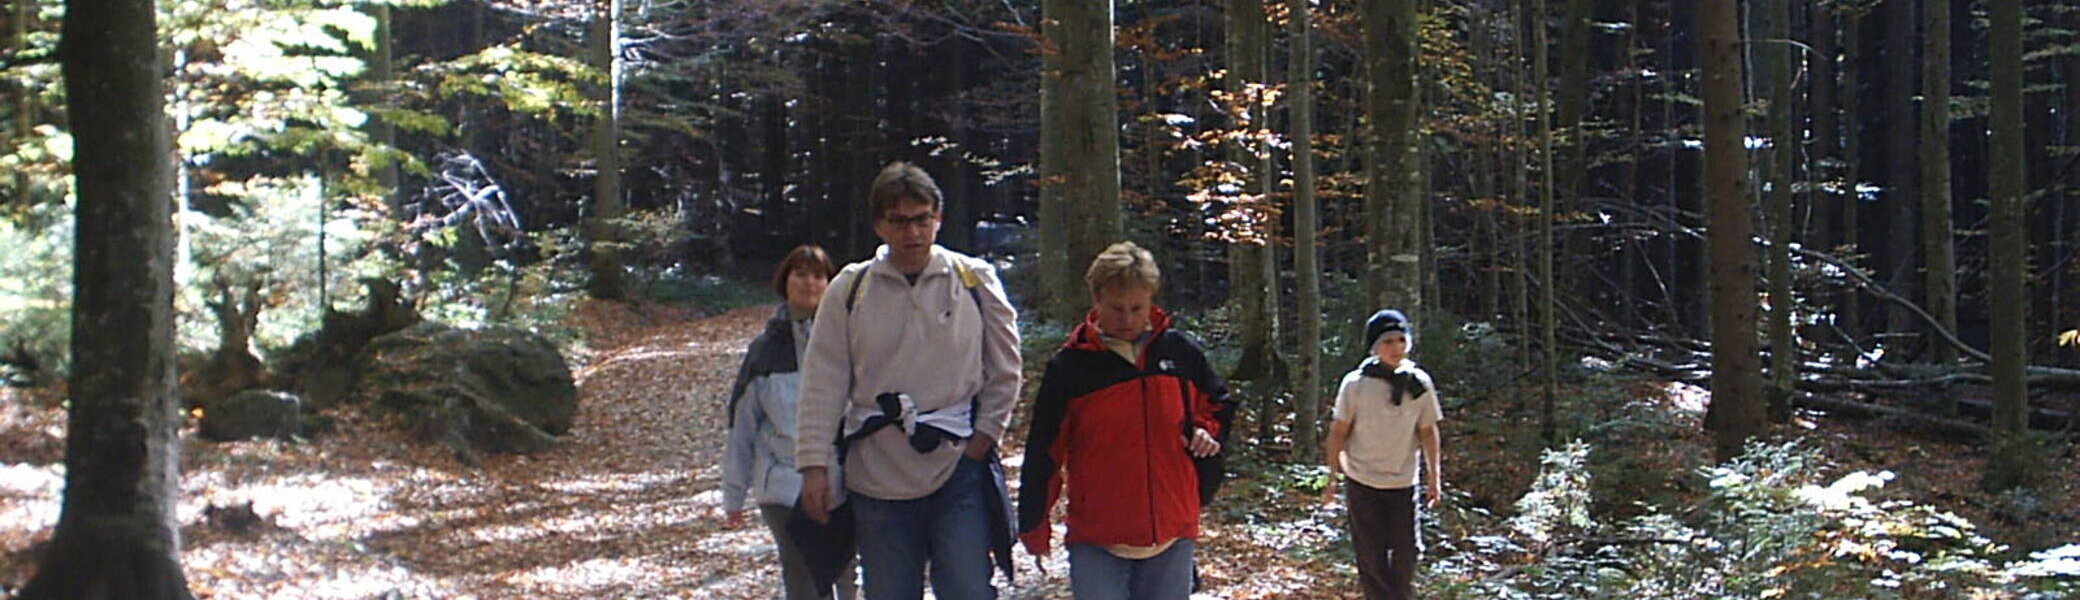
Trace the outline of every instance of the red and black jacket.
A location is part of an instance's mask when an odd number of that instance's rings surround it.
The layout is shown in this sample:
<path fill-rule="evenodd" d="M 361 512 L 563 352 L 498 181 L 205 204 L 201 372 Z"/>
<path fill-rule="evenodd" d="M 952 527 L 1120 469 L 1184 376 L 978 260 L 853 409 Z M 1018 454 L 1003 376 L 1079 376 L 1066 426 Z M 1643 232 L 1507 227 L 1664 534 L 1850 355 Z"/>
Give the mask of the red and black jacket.
<path fill-rule="evenodd" d="M 1186 418 L 1224 442 L 1226 426 L 1232 417 L 1225 386 L 1190 335 L 1168 329 L 1169 319 L 1160 309 L 1151 308 L 1151 338 L 1134 364 L 1104 346 L 1093 316 L 1088 316 L 1047 364 L 1041 379 L 1028 436 L 1019 502 L 1019 532 L 1030 553 L 1047 554 L 1051 535 L 1048 516 L 1062 493 L 1066 471 L 1068 492 L 1067 543 L 1153 545 L 1173 538 L 1197 538 L 1202 497 L 1201 473 L 1185 447 Z"/>

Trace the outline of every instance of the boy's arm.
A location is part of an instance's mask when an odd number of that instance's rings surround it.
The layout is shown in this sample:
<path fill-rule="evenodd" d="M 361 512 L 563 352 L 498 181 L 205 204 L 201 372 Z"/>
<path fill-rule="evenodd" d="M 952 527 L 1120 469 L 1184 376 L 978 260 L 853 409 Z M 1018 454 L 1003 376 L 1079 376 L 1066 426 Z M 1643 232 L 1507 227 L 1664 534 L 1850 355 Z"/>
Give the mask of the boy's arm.
<path fill-rule="evenodd" d="M 1432 389 L 1426 395 L 1427 403 L 1426 410 L 1422 412 L 1417 431 L 1424 462 L 1425 481 L 1428 493 L 1427 506 L 1434 507 L 1441 501 L 1441 433 L 1437 424 L 1442 415 L 1440 399 L 1433 383 L 1428 386 Z"/>
<path fill-rule="evenodd" d="M 1329 433 L 1325 438 L 1324 444 L 1325 458 L 1329 472 L 1327 480 L 1323 488 L 1321 500 L 1325 503 L 1333 502 L 1338 476 L 1342 474 L 1341 456 L 1347 447 L 1348 439 L 1353 427 L 1355 416 L 1350 396 L 1358 380 L 1347 375 L 1340 384 L 1332 409 L 1332 421 Z"/>
<path fill-rule="evenodd" d="M 1438 491 L 1441 481 L 1441 434 L 1437 426 L 1433 423 L 1419 426 L 1417 431 L 1422 451 L 1426 476 L 1426 482 L 1433 492 Z"/>
<path fill-rule="evenodd" d="M 1334 500 L 1337 479 L 1342 473 L 1340 458 L 1347 446 L 1348 438 L 1352 428 L 1352 421 L 1341 420 L 1333 420 L 1325 444 L 1325 453 L 1329 474 L 1323 487 L 1322 502 L 1328 503 Z"/>
<path fill-rule="evenodd" d="M 1059 471 L 1065 457 L 1059 451 L 1063 445 L 1061 428 L 1064 423 L 1069 399 L 1064 397 L 1059 365 L 1052 360 L 1042 374 L 1026 442 L 1018 502 L 1018 530 L 1022 541 L 1031 555 L 1042 556 L 1049 552 L 1051 536 L 1050 514 L 1063 486 Z"/>
<path fill-rule="evenodd" d="M 1229 390 L 1224 381 L 1206 358 L 1203 349 L 1195 338 L 1187 334 L 1181 336 L 1192 356 L 1187 364 L 1194 365 L 1188 375 L 1190 382 L 1202 393 L 1192 397 L 1193 425 L 1207 431 L 1223 448 L 1226 444 L 1229 430 L 1234 414 L 1234 405 L 1229 396 Z"/>

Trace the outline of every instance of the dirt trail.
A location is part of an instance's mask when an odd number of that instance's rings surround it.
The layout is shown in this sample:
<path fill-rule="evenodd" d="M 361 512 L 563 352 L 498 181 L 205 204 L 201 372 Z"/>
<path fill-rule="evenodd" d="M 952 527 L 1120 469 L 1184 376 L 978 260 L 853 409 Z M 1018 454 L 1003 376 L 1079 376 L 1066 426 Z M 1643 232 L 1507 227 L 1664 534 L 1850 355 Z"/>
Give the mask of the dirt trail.
<path fill-rule="evenodd" d="M 774 308 L 766 305 L 706 318 L 691 311 L 588 302 L 571 315 L 592 348 L 587 365 L 576 374 L 582 396 L 578 422 L 556 450 L 533 456 L 486 456 L 479 468 L 465 466 L 441 446 L 411 441 L 400 424 L 359 409 L 339 410 L 337 432 L 312 441 L 212 444 L 189 439 L 183 454 L 183 563 L 198 598 L 277 599 L 614 599 L 618 598 L 761 599 L 776 597 L 779 576 L 770 537 L 762 526 L 726 529 L 719 509 L 724 399 L 744 349 Z M 0 600 L 24 583 L 57 516 L 62 482 L 62 408 L 0 397 Z M 1199 556 L 1211 592 L 1198 598 L 1319 597 L 1308 573 L 1264 550 L 1268 540 L 1210 525 Z M 1066 552 L 1055 551 L 1043 576 L 1021 552 L 1017 586 L 998 584 L 1005 600 L 1068 598 Z M 1015 469 L 1021 458 L 1013 447 L 1006 463 Z"/>

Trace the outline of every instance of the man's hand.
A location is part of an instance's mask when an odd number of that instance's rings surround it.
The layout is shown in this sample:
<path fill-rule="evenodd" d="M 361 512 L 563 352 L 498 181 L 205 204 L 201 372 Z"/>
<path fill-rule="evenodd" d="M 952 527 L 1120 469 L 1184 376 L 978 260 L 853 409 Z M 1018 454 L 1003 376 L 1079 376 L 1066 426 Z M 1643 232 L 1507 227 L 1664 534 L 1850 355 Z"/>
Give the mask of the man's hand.
<path fill-rule="evenodd" d="M 1194 457 L 1207 457 L 1219 452 L 1221 445 L 1215 438 L 1204 429 L 1195 427 L 1193 436 L 1187 442 L 1188 449 Z"/>
<path fill-rule="evenodd" d="M 1431 509 L 1437 508 L 1441 501 L 1441 482 L 1439 478 L 1430 476 L 1427 480 L 1426 490 L 1428 496 L 1425 502 L 1425 507 Z"/>
<path fill-rule="evenodd" d="M 964 453 L 967 458 L 978 461 L 983 461 L 987 453 L 995 448 L 996 440 L 987 434 L 975 433 L 968 441 Z"/>
<path fill-rule="evenodd" d="M 809 467 L 799 470 L 804 480 L 799 502 L 801 510 L 814 521 L 820 524 L 828 524 L 831 495 L 826 467 Z"/>
<path fill-rule="evenodd" d="M 725 520 L 725 527 L 729 529 L 735 529 L 742 528 L 746 522 L 745 510 L 740 509 L 733 511 L 725 511 L 726 515 Z"/>
<path fill-rule="evenodd" d="M 1325 506 L 1333 504 L 1336 498 L 1337 483 L 1336 482 L 1338 474 L 1331 472 L 1324 484 L 1320 496 L 1320 502 Z"/>

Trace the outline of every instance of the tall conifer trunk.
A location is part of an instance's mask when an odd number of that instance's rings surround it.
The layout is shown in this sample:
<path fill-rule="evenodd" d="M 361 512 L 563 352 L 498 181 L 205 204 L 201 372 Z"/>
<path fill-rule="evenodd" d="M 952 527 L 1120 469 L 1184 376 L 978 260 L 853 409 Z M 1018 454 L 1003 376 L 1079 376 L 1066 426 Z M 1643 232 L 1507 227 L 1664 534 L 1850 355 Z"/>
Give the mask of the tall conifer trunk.
<path fill-rule="evenodd" d="M 1761 370 L 1756 348 L 1756 306 L 1754 295 L 1757 271 L 1744 139 L 1740 18 L 1736 0 L 1704 0 L 1699 14 L 1704 82 L 1705 124 L 1705 165 L 1710 263 L 1712 322 L 1712 395 L 1706 419 L 1714 434 L 1717 459 L 1724 461 L 1739 455 L 1746 441 L 1762 432 L 1766 422 L 1760 391 Z"/>

